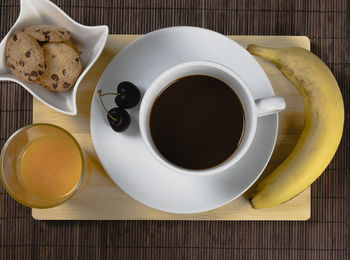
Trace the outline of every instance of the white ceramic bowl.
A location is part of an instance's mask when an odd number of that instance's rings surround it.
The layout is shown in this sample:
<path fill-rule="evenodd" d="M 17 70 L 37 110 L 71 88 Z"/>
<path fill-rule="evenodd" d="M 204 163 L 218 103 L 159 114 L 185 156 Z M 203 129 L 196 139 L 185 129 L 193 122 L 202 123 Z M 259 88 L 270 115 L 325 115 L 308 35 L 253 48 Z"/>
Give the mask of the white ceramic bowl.
<path fill-rule="evenodd" d="M 8 33 L 0 43 L 0 57 L 2 57 L 0 63 L 0 80 L 6 80 L 15 82 L 21 85 L 35 97 L 43 103 L 56 110 L 65 114 L 72 115 L 77 115 L 76 98 L 77 90 L 81 81 L 100 55 L 106 43 L 109 31 L 108 26 L 87 26 L 79 24 L 72 19 L 59 8 L 48 0 L 20 0 L 20 13 L 18 19 Z M 71 37 L 78 47 L 81 53 L 81 59 L 83 70 L 81 74 L 73 87 L 67 91 L 63 92 L 52 92 L 45 89 L 37 84 L 26 82 L 19 79 L 14 76 L 7 67 L 5 55 L 5 48 L 8 37 L 14 32 L 21 30 L 25 27 L 31 25 L 39 25 L 41 24 L 57 25 L 64 28 L 71 32 Z"/>

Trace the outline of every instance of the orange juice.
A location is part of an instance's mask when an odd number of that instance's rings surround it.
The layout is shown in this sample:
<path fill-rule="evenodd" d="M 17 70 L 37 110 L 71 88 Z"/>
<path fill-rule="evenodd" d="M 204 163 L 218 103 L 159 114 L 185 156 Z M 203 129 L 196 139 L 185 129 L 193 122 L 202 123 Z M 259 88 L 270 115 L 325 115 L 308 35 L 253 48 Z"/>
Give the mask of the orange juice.
<path fill-rule="evenodd" d="M 71 139 L 61 136 L 45 136 L 30 142 L 26 147 L 22 155 L 19 159 L 19 177 L 24 189 L 41 198 L 53 200 L 58 200 L 69 195 L 76 187 L 79 183 L 82 172 L 82 155 L 76 143 Z"/>

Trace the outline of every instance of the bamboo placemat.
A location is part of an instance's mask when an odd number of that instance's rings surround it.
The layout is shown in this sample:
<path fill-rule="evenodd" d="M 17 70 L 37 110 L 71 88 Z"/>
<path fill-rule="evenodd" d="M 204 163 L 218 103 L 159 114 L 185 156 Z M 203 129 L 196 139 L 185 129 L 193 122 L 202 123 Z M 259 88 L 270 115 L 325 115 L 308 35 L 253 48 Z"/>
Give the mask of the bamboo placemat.
<path fill-rule="evenodd" d="M 167 221 L 36 221 L 32 219 L 30 210 L 21 206 L 9 197 L 0 184 L 0 259 L 157 259 L 328 259 L 349 259 L 350 230 L 349 226 L 350 204 L 349 130 L 350 36 L 350 5 L 348 0 L 294 0 L 288 1 L 242 0 L 222 1 L 198 0 L 184 1 L 180 0 L 150 1 L 118 0 L 114 1 L 104 0 L 78 0 L 72 1 L 56 0 L 53 1 L 77 21 L 89 25 L 107 24 L 110 28 L 110 33 L 127 34 L 143 34 L 159 28 L 177 25 L 189 25 L 205 27 L 227 35 L 307 35 L 311 40 L 311 50 L 323 59 L 334 73 L 343 93 L 347 117 L 343 139 L 335 158 L 325 172 L 312 186 L 312 215 L 308 222 L 273 222 Z M 31 123 L 32 118 L 32 97 L 15 83 L 1 83 L 0 94 L 0 147 L 16 129 Z M 19 0 L 2 0 L 0 4 L 0 34 L 1 40 L 15 21 L 19 12 Z"/>

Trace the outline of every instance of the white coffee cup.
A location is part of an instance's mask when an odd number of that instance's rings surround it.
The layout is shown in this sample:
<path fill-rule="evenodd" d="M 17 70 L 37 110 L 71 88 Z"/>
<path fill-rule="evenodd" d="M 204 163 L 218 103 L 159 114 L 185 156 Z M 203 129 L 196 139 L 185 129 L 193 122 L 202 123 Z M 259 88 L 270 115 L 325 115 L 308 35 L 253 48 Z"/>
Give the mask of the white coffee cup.
<path fill-rule="evenodd" d="M 173 66 L 161 74 L 151 83 L 142 99 L 139 116 L 139 123 L 141 135 L 146 146 L 152 155 L 162 164 L 172 170 L 186 174 L 197 175 L 206 175 L 218 173 L 232 166 L 239 161 L 248 150 L 254 138 L 256 131 L 258 117 L 264 116 L 284 110 L 286 105 L 284 99 L 278 96 L 272 96 L 255 100 L 246 84 L 238 75 L 228 68 L 220 64 L 208 61 L 190 61 Z M 196 170 L 183 168 L 174 164 L 166 159 L 158 150 L 153 141 L 151 134 L 149 121 L 152 107 L 158 96 L 173 82 L 178 79 L 191 75 L 207 75 L 218 79 L 230 86 L 239 98 L 242 104 L 245 115 L 245 130 L 239 146 L 235 151 L 228 159 L 216 166 L 206 169 Z"/>

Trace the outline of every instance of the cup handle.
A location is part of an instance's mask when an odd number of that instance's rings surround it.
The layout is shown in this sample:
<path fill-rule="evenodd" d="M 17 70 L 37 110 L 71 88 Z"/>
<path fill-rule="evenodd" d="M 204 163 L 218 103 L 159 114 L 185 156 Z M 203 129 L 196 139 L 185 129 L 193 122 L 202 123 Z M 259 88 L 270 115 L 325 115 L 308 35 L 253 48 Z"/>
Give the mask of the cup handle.
<path fill-rule="evenodd" d="M 272 97 L 268 97 L 255 100 L 255 103 L 257 111 L 257 116 L 259 117 L 275 113 L 279 112 L 285 109 L 286 105 L 285 101 L 282 97 L 278 96 L 270 96 Z"/>

